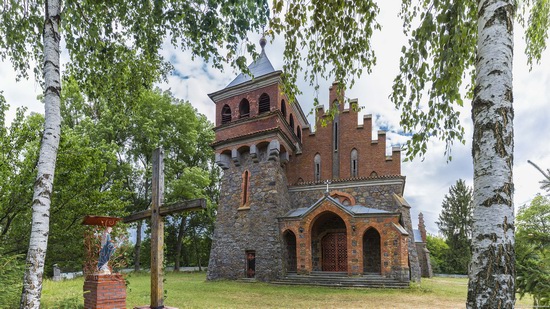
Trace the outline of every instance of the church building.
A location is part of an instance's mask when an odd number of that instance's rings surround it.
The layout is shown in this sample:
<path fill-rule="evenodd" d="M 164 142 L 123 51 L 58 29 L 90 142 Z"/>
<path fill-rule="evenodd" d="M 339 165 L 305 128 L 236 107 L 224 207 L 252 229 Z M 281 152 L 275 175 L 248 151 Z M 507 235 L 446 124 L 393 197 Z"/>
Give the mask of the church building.
<path fill-rule="evenodd" d="M 401 175 L 401 155 L 399 147 L 393 147 L 389 156 L 386 151 L 386 133 L 380 130 L 372 137 L 372 115 L 363 116 L 363 124 L 358 125 L 357 101 L 339 102 L 336 82 L 328 91 L 330 106 L 339 110 L 333 120 L 322 126 L 320 121 L 326 117 L 324 107 L 316 108 L 314 131 L 298 102 L 290 102 L 281 91 L 281 71 L 274 69 L 264 51 L 265 41 L 261 41 L 262 51 L 258 59 L 248 67 L 254 78 L 241 73 L 227 87 L 208 95 L 216 105 L 215 141 L 212 146 L 215 150 L 216 162 L 223 170 L 218 210 L 207 276 L 209 280 L 252 278 L 256 280 L 272 282 L 290 278 L 298 279 L 321 274 L 333 274 L 353 278 L 383 278 L 406 284 L 420 280 L 421 272 L 410 214 L 411 207 L 404 198 L 405 176 Z"/>

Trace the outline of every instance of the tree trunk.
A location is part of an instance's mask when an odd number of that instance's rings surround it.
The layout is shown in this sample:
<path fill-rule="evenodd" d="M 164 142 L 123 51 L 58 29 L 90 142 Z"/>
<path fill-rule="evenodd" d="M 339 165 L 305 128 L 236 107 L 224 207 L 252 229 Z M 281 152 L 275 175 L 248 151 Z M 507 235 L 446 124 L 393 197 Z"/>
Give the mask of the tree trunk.
<path fill-rule="evenodd" d="M 137 229 L 136 233 L 137 233 L 136 237 L 136 241 L 134 253 L 134 271 L 136 272 L 140 271 L 140 254 L 141 246 L 142 238 L 141 240 L 142 228 L 142 221 L 138 221 L 136 230 Z"/>
<path fill-rule="evenodd" d="M 21 308 L 39 308 L 42 288 L 42 283 L 49 230 L 49 220 L 55 168 L 61 128 L 60 102 L 61 85 L 60 80 L 60 35 L 59 31 L 61 4 L 60 0 L 47 0 L 45 4 L 45 17 L 43 33 L 44 53 L 44 88 L 45 120 L 43 137 L 41 143 L 37 168 L 37 176 L 34 186 L 32 206 L 32 226 L 26 262 L 26 267 L 20 304 Z"/>
<path fill-rule="evenodd" d="M 478 38 L 475 87 L 472 108 L 472 116 L 474 127 L 472 152 L 474 167 L 474 202 L 472 243 L 473 251 L 470 267 L 467 308 L 513 308 L 515 301 L 515 277 L 513 183 L 512 173 L 513 159 L 513 103 L 512 80 L 514 6 L 513 0 L 478 0 Z"/>
<path fill-rule="evenodd" d="M 180 264 L 181 254 L 183 235 L 184 237 L 185 223 L 186 218 L 187 217 L 183 216 L 180 223 L 177 238 L 176 249 L 175 264 L 174 271 L 176 271 L 176 272 L 180 270 Z"/>

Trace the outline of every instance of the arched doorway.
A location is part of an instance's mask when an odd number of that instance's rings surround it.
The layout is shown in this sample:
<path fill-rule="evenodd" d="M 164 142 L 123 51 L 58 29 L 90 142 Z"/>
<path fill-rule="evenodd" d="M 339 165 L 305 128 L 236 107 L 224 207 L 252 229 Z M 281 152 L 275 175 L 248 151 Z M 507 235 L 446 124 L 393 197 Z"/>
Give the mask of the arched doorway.
<path fill-rule="evenodd" d="M 363 263 L 364 273 L 381 273 L 381 258 L 380 235 L 377 230 L 373 228 L 369 228 L 363 236 Z"/>
<path fill-rule="evenodd" d="M 291 231 L 289 230 L 284 234 L 284 238 L 286 253 L 285 258 L 286 256 L 286 264 L 287 272 L 296 272 L 297 270 L 297 265 L 296 242 L 296 238 L 295 234 Z"/>
<path fill-rule="evenodd" d="M 311 234 L 312 238 L 312 267 L 313 271 L 322 271 L 343 272 L 347 272 L 347 239 L 346 226 L 343 220 L 337 215 L 331 212 L 325 212 L 319 216 L 313 224 Z"/>

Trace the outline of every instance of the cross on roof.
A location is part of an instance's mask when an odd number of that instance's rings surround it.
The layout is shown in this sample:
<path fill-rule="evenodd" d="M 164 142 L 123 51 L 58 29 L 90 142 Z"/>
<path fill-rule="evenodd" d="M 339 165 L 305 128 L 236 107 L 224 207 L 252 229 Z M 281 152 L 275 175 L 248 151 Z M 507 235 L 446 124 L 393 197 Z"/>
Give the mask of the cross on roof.
<path fill-rule="evenodd" d="M 325 192 L 327 196 L 329 193 L 329 186 L 331 183 L 331 181 L 329 180 L 327 180 L 323 183 L 326 184 L 326 192 Z"/>

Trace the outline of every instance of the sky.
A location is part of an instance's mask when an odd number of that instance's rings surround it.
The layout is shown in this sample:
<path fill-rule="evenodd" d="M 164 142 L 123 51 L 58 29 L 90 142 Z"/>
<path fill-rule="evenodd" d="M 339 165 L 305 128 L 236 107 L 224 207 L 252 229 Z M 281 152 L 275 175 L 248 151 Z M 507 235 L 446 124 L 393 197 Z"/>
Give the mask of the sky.
<path fill-rule="evenodd" d="M 515 148 L 513 173 L 515 186 L 514 201 L 516 208 L 529 202 L 538 193 L 542 193 L 539 182 L 543 179 L 539 171 L 528 164 L 527 160 L 533 161 L 545 170 L 550 168 L 550 49 L 545 52 L 541 63 L 529 71 L 524 51 L 523 29 L 515 24 L 514 69 Z M 450 187 L 459 179 L 465 180 L 467 185 L 472 186 L 473 167 L 471 153 L 472 122 L 470 118 L 471 104 L 465 100 L 465 105 L 461 110 L 461 122 L 466 131 L 466 144 L 455 143 L 452 148 L 452 161 L 448 163 L 444 154 L 445 143 L 431 140 L 425 158 L 402 163 L 402 174 L 406 176 L 406 182 L 404 196 L 411 206 L 413 226 L 417 225 L 419 212 L 423 212 L 428 231 L 432 234 L 438 234 L 436 222 L 441 209 L 441 204 Z M 408 137 L 400 135 L 399 114 L 389 99 L 393 80 L 397 74 L 401 47 L 407 43 L 401 29 L 402 23 L 398 16 L 400 1 L 378 1 L 380 12 L 378 20 L 383 29 L 374 33 L 372 43 L 377 59 L 377 64 L 369 75 L 365 74 L 357 80 L 355 86 L 346 92 L 346 97 L 358 99 L 359 105 L 364 107 L 362 113 L 372 114 L 375 121 L 373 131 L 383 128 L 387 130 L 388 147 L 402 145 Z M 229 68 L 222 71 L 213 68 L 200 59 L 192 59 L 190 53 L 173 49 L 169 44 L 165 44 L 162 53 L 175 66 L 167 84 L 157 85 L 164 89 L 170 89 L 176 97 L 190 101 L 195 108 L 214 122 L 215 105 L 206 95 L 224 88 L 239 73 Z M 15 75 L 8 62 L 0 62 L 0 87 L 11 107 L 8 113 L 8 120 L 14 116 L 16 106 L 26 106 L 30 112 L 44 113 L 44 107 L 36 98 L 42 91 L 38 83 L 33 79 L 16 82 Z M 284 41 L 278 38 L 267 43 L 266 52 L 276 70 L 282 69 Z M 299 87 L 303 93 L 297 98 L 306 114 L 311 110 L 315 93 L 309 83 L 299 80 Z M 322 80 L 320 84 L 319 101 L 328 106 L 328 88 L 333 80 Z M 260 34 L 251 34 L 252 39 L 259 41 Z M 309 123 L 314 123 L 313 117 L 309 116 Z M 61 59 L 67 59 L 66 51 Z"/>

